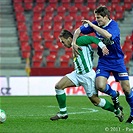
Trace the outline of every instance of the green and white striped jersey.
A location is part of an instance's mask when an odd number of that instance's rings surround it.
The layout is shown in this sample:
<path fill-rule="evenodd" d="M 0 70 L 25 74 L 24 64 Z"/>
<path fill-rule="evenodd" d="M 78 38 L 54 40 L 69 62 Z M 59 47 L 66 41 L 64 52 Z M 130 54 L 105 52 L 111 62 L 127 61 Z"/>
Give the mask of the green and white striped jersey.
<path fill-rule="evenodd" d="M 90 44 L 94 43 L 97 44 L 102 41 L 99 41 L 101 40 L 92 36 L 80 36 L 78 39 L 77 37 L 76 44 L 82 48 L 82 50 L 79 50 L 80 55 L 79 55 L 73 59 L 75 69 L 77 73 L 82 74 L 88 73 L 88 72 L 92 70 L 93 66 L 93 53 L 94 53 L 90 45 Z"/>

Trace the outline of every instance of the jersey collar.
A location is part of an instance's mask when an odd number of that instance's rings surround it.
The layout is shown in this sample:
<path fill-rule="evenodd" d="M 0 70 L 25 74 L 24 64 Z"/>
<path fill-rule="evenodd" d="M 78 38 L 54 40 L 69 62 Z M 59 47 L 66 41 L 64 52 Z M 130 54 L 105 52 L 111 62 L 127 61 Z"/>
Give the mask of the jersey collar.
<path fill-rule="evenodd" d="M 109 22 L 104 26 L 102 27 L 104 28 L 110 24 L 112 20 L 113 19 L 109 20 Z"/>

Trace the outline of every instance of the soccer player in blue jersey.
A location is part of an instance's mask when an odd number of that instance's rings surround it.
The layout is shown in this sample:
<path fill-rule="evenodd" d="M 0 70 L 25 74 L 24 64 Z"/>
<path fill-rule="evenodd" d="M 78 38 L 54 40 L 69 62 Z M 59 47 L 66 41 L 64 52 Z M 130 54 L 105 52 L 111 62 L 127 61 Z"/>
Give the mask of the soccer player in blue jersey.
<path fill-rule="evenodd" d="M 80 33 L 87 34 L 94 32 L 98 38 L 102 40 L 109 50 L 109 54 L 105 56 L 104 57 L 101 50 L 98 46 L 98 51 L 99 59 L 97 68 L 96 73 L 96 88 L 101 91 L 111 96 L 114 104 L 116 108 L 120 108 L 118 97 L 119 97 L 119 93 L 112 89 L 109 84 L 106 84 L 111 72 L 114 76 L 116 80 L 120 82 L 126 98 L 126 100 L 128 103 L 130 107 L 130 115 L 126 123 L 130 123 L 133 124 L 133 93 L 132 89 L 130 89 L 129 79 L 125 64 L 124 63 L 124 55 L 121 48 L 120 43 L 120 31 L 117 22 L 111 19 L 110 18 L 110 14 L 108 9 L 104 6 L 99 6 L 94 12 L 96 20 L 96 21 L 91 22 L 88 20 L 82 20 L 82 21 L 84 24 L 77 29 L 75 31 L 72 44 L 73 45 L 72 47 L 75 54 L 75 55 L 79 54 L 79 49 L 82 50 L 77 44 L 76 46 L 76 40 Z"/>

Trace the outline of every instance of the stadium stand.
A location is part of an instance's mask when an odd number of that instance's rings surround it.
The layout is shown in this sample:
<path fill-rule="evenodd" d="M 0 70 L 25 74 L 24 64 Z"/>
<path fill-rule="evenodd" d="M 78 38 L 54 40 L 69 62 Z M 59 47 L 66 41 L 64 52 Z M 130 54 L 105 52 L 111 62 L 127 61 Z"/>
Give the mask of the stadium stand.
<path fill-rule="evenodd" d="M 104 4 L 108 7 L 111 12 L 111 17 L 117 21 L 120 27 L 121 31 L 121 42 L 123 50 L 127 49 L 128 49 L 129 43 L 132 43 L 128 41 L 128 35 L 130 35 L 133 29 L 131 29 L 132 25 L 132 4 L 132 0 L 123 0 L 125 1 L 117 0 L 111 0 L 113 1 L 105 0 L 94 0 L 90 1 L 82 0 L 60 0 L 62 1 L 54 0 L 49 1 L 45 0 L 12 0 L 12 2 L 9 0 L 5 0 L 2 5 L 2 9 L 4 9 L 4 6 L 8 6 L 9 10 L 2 10 L 7 15 L 11 14 L 15 16 L 12 22 L 15 26 L 14 34 L 17 39 L 16 43 L 16 47 L 20 50 L 17 54 L 21 58 L 20 62 L 21 66 L 20 68 L 23 68 L 25 64 L 25 59 L 30 52 L 31 68 L 40 67 L 40 68 L 44 67 L 45 68 L 57 66 L 62 67 L 62 62 L 57 61 L 58 59 L 50 57 L 50 55 L 55 45 L 59 41 L 58 38 L 59 32 L 64 28 L 68 29 L 72 31 L 81 25 L 81 19 L 86 18 L 84 19 L 94 20 L 93 11 L 99 4 Z M 56 56 L 54 55 L 53 57 L 59 57 L 59 58 L 65 54 L 70 57 L 70 51 L 65 49 L 64 54 L 59 47 L 57 52 L 56 50 Z M 127 66 L 132 58 L 132 51 L 128 52 L 128 53 L 124 51 L 125 55 L 125 62 Z M 42 52 L 40 56 L 36 54 L 37 49 Z M 97 45 L 92 45 L 96 53 Z M 53 63 L 47 63 L 51 60 L 54 59 Z M 97 59 L 94 63 L 96 68 L 97 63 Z M 35 75 L 34 74 L 31 70 L 31 75 Z M 63 65 L 69 68 L 69 65 Z M 43 63 L 44 58 L 45 60 L 46 63 Z M 96 54 L 95 58 L 98 58 Z M 131 44 L 129 48 L 131 49 Z M 47 54 L 42 54 L 47 52 Z M 39 60 L 38 62 L 35 60 Z M 54 64 L 58 63 L 58 65 Z"/>

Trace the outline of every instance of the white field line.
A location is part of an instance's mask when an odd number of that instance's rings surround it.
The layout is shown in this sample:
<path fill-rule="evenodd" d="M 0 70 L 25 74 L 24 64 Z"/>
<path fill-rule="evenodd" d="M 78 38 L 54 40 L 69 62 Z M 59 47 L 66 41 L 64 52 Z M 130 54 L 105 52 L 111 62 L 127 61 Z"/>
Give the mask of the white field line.
<path fill-rule="evenodd" d="M 68 114 L 70 115 L 73 114 L 71 115 L 82 114 L 91 113 L 95 113 L 99 111 L 100 110 L 98 110 L 91 108 L 81 108 L 76 107 L 76 111 L 77 109 L 78 108 L 78 110 L 83 110 L 81 111 L 70 112 L 69 110 Z M 45 114 L 35 114 L 37 115 L 33 114 L 35 115 L 31 114 L 21 114 L 13 115 L 9 114 L 8 116 L 13 117 L 34 117 L 32 116 L 37 117 L 41 117 L 51 115 L 56 115 L 54 114 L 47 114 L 43 113 Z M 46 108 L 57 108 L 57 106 L 46 106 Z M 75 107 L 66 107 L 70 109 L 75 109 Z"/>

